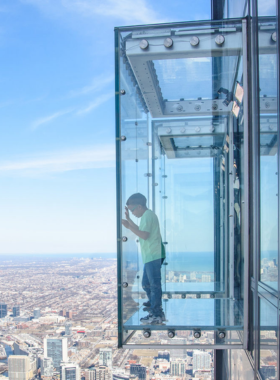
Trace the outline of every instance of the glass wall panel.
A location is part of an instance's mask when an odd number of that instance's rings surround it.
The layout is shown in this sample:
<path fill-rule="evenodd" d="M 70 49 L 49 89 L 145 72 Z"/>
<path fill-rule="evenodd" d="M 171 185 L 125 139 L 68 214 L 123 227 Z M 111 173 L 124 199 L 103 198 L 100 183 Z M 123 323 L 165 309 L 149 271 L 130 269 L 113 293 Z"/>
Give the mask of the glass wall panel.
<path fill-rule="evenodd" d="M 247 6 L 248 0 L 240 0 L 234 1 L 234 2 L 230 0 L 226 0 L 225 2 L 224 9 L 224 18 L 240 18 L 247 15 Z"/>
<path fill-rule="evenodd" d="M 121 201 L 122 205 L 122 213 L 121 218 L 126 219 L 125 215 L 126 211 L 126 202 L 131 195 L 139 192 L 148 197 L 148 182 L 149 178 L 148 173 L 148 126 L 147 115 L 143 106 L 144 104 L 135 81 L 132 80 L 131 73 L 127 63 L 125 57 L 121 57 L 120 62 L 120 88 L 124 93 L 121 98 L 121 134 L 122 138 L 121 147 L 121 171 L 122 197 Z M 123 291 L 122 295 L 123 305 L 123 320 L 126 321 L 133 315 L 139 311 L 139 304 L 140 278 L 139 271 L 142 266 L 139 251 L 139 240 L 132 231 L 128 229 L 123 224 L 122 229 L 122 275 Z M 133 222 L 139 224 L 138 218 L 133 218 Z"/>
<path fill-rule="evenodd" d="M 259 371 L 261 375 L 262 379 L 268 380 L 277 379 L 277 357 L 278 353 L 277 340 L 277 308 L 264 299 L 260 297 L 260 358 Z"/>
<path fill-rule="evenodd" d="M 231 375 L 230 379 L 233 380 L 239 379 L 254 380 L 255 378 L 253 369 L 244 350 L 231 350 L 227 352 L 229 356 L 231 361 L 230 369 L 231 371 Z"/>
<path fill-rule="evenodd" d="M 276 33 L 276 22 L 275 18 L 263 19 L 259 18 L 259 69 L 260 101 L 260 205 L 260 231 L 261 241 L 260 264 L 260 280 L 276 290 L 278 289 L 278 167 L 278 157 L 277 150 L 278 148 L 277 125 L 277 56 Z M 259 11 L 262 12 L 261 1 L 259 7 Z M 276 14 L 275 2 L 274 4 L 274 14 Z"/>

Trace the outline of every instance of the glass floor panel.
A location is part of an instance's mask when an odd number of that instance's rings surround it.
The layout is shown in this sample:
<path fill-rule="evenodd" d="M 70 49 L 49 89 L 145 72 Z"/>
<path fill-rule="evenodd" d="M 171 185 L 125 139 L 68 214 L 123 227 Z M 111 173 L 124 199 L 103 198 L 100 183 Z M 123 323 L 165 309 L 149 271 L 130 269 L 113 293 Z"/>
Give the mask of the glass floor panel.
<path fill-rule="evenodd" d="M 159 325 L 149 325 L 142 323 L 139 319 L 147 315 L 147 311 L 143 311 L 143 306 L 140 307 L 139 311 L 134 314 L 128 321 L 124 323 L 124 328 L 127 330 L 141 330 L 147 328 L 154 330 L 161 330 L 172 329 L 183 330 L 194 329 L 211 330 L 215 329 L 238 330 L 243 330 L 243 313 L 240 307 L 240 302 L 235 300 L 227 299 L 170 299 L 165 302 L 163 300 L 163 309 L 165 313 L 166 321 Z M 139 304 L 143 304 L 144 300 L 139 300 Z"/>
<path fill-rule="evenodd" d="M 193 282 L 183 283 L 177 282 L 179 283 L 173 282 L 175 283 L 167 283 L 162 286 L 162 293 L 165 294 L 171 293 L 169 294 L 217 294 L 223 292 L 223 285 L 218 282 L 209 282 L 201 283 Z M 143 294 L 147 294 L 143 291 L 138 292 L 138 283 L 134 283 L 132 290 L 133 293 Z"/>

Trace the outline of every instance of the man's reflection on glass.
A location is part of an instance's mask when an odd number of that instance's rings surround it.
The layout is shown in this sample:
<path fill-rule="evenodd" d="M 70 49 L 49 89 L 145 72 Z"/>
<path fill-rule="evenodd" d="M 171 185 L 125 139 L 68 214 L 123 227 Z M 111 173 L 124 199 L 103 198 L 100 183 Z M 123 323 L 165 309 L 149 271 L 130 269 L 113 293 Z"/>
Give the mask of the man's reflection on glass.
<path fill-rule="evenodd" d="M 145 324 L 160 324 L 165 320 L 165 316 L 162 307 L 161 271 L 161 266 L 165 257 L 165 252 L 161 237 L 158 218 L 154 212 L 148 209 L 146 205 L 147 201 L 145 196 L 139 193 L 135 193 L 128 198 L 125 209 L 125 219 L 122 220 L 122 223 L 125 228 L 130 229 L 133 233 L 139 237 L 142 259 L 144 264 L 144 268 L 142 282 L 142 286 L 148 297 L 148 301 L 143 304 L 149 312 L 147 316 L 140 319 L 141 322 Z M 131 212 L 135 217 L 140 218 L 140 224 L 139 226 L 132 221 L 128 212 Z"/>

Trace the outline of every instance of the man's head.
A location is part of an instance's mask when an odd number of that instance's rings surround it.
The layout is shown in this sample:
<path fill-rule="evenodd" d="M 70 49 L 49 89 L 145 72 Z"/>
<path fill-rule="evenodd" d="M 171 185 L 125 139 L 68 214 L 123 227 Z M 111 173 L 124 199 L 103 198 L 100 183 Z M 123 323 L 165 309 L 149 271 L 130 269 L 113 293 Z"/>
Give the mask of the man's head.
<path fill-rule="evenodd" d="M 126 203 L 127 206 L 133 215 L 139 218 L 143 215 L 147 208 L 146 204 L 147 200 L 145 196 L 140 193 L 135 193 L 129 197 Z"/>

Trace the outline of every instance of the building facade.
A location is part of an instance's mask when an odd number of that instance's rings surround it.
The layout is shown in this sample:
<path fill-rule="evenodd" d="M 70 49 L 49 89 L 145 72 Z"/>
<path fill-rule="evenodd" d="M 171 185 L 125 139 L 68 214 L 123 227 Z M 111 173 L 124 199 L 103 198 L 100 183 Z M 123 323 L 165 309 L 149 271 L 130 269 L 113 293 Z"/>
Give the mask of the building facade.
<path fill-rule="evenodd" d="M 65 335 L 69 336 L 73 335 L 72 334 L 71 330 L 72 324 L 68 322 L 68 323 L 65 324 Z"/>
<path fill-rule="evenodd" d="M 11 355 L 13 356 L 9 356 L 8 363 L 8 367 L 9 379 L 14 380 L 27 380 L 31 378 L 32 376 L 30 369 L 31 370 L 30 362 L 30 358 L 27 356 Z"/>
<path fill-rule="evenodd" d="M 179 376 L 181 377 L 185 375 L 185 361 L 182 359 L 172 359 L 170 362 L 170 375 L 175 376 Z"/>
<path fill-rule="evenodd" d="M 146 367 L 141 365 L 142 364 L 131 364 L 130 367 L 130 374 L 133 375 L 137 376 L 139 380 L 146 380 Z"/>
<path fill-rule="evenodd" d="M 44 341 L 44 357 L 46 358 L 50 358 L 52 359 L 54 368 L 58 371 L 60 367 L 60 364 L 62 361 L 65 362 L 68 360 L 68 355 L 67 338 L 45 338 Z"/>
<path fill-rule="evenodd" d="M 85 380 L 111 380 L 112 376 L 112 372 L 111 371 L 108 367 L 102 366 L 98 366 L 88 369 L 85 370 Z"/>
<path fill-rule="evenodd" d="M 0 304 L 0 318 L 2 318 L 6 316 L 7 314 L 7 304 L 1 303 Z"/>
<path fill-rule="evenodd" d="M 195 371 L 202 370 L 209 370 L 211 367 L 211 357 L 209 353 L 197 350 L 194 350 L 193 355 L 193 373 L 195 373 Z"/>
<path fill-rule="evenodd" d="M 215 373 L 216 379 L 280 379 L 279 360 L 279 308 L 280 304 L 279 237 L 279 132 L 279 87 L 279 1 L 252 0 L 235 2 L 236 7 L 233 7 L 230 1 L 214 1 L 212 8 L 212 18 L 247 17 L 249 25 L 248 52 L 250 59 L 249 71 L 251 79 L 254 84 L 250 96 L 251 117 L 250 128 L 251 137 L 250 141 L 251 147 L 250 185 L 251 195 L 248 214 L 250 228 L 249 243 L 249 258 L 248 281 L 249 292 L 248 301 L 248 316 L 246 322 L 249 326 L 245 350 L 215 350 Z M 264 150 L 263 121 L 274 122 L 274 142 L 269 147 L 269 155 Z M 263 30 L 270 24 L 269 34 L 270 40 L 274 45 L 272 50 L 264 50 L 262 46 L 263 40 Z M 275 103 L 266 119 L 263 105 L 271 106 L 270 102 L 266 103 L 269 97 Z"/>
<path fill-rule="evenodd" d="M 40 363 L 41 375 L 48 377 L 52 377 L 53 375 L 54 369 L 53 362 L 52 358 L 45 357 L 47 358 L 40 358 Z"/>
<path fill-rule="evenodd" d="M 33 313 L 34 317 L 34 319 L 39 319 L 41 315 L 40 313 L 40 309 L 39 308 L 35 308 Z"/>
<path fill-rule="evenodd" d="M 17 306 L 13 306 L 13 317 L 21 316 L 20 315 L 20 306 L 16 305 Z"/>
<path fill-rule="evenodd" d="M 70 319 L 72 319 L 72 315 L 73 315 L 72 311 L 67 311 L 66 313 L 66 317 Z"/>
<path fill-rule="evenodd" d="M 111 369 L 112 367 L 112 349 L 110 348 L 100 348 L 99 353 L 99 365 L 101 366 L 105 366 Z"/>
<path fill-rule="evenodd" d="M 70 362 L 61 362 L 60 371 L 60 380 L 80 380 L 81 378 L 80 372 L 80 368 L 78 364 Z"/>

